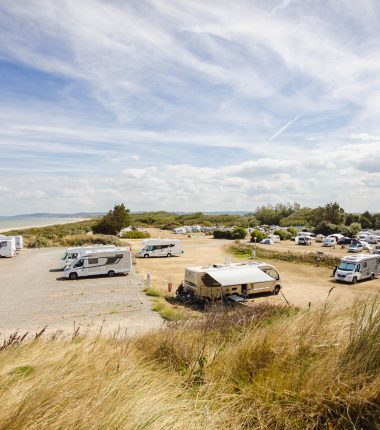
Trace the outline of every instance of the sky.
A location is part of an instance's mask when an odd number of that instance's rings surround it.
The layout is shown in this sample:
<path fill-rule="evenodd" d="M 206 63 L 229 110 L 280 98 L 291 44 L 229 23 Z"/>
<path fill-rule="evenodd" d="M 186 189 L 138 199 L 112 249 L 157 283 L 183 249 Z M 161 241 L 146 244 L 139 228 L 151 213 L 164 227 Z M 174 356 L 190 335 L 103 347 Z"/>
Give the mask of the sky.
<path fill-rule="evenodd" d="M 16 0 L 0 2 L 0 215 L 40 212 L 106 211 L 121 201 L 133 210 L 212 211 L 251 211 L 259 205 L 296 201 L 311 207 L 337 201 L 349 212 L 380 211 L 380 31 L 380 1 L 325 0 L 217 0 L 141 0 L 137 1 L 105 0 Z"/>

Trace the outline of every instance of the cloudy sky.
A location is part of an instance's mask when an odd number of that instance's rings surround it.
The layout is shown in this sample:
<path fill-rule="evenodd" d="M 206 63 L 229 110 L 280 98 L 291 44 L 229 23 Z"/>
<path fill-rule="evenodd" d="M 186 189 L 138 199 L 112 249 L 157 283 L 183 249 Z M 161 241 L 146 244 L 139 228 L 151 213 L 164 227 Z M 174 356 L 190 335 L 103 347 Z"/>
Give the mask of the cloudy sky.
<path fill-rule="evenodd" d="M 380 2 L 376 0 L 348 1 L 288 0 L 201 0 L 113 0 L 15 0 L 0 2 L 0 215 L 40 211 L 61 212 L 106 210 L 121 200 L 134 210 L 251 210 L 260 204 L 295 201 L 312 206 L 338 200 L 347 211 L 379 210 L 380 190 Z"/>

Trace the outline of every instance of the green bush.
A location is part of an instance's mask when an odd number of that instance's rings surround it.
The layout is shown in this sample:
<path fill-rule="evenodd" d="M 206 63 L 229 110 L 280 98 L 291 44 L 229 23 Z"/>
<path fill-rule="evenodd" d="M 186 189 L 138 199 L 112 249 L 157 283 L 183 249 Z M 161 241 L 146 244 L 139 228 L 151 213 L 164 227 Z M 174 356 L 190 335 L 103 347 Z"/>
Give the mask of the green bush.
<path fill-rule="evenodd" d="M 279 229 L 274 231 L 274 234 L 279 236 L 281 240 L 288 240 L 292 237 L 291 233 L 285 230 L 281 230 Z"/>
<path fill-rule="evenodd" d="M 52 246 L 52 244 L 51 240 L 43 236 L 39 235 L 27 242 L 27 247 L 30 248 L 39 248 Z"/>
<path fill-rule="evenodd" d="M 251 242 L 253 242 L 255 241 L 254 239 L 256 236 L 256 240 L 258 242 L 259 242 L 264 239 L 267 238 L 267 234 L 264 233 L 256 229 L 252 231 L 251 236 Z"/>
<path fill-rule="evenodd" d="M 246 237 L 247 231 L 242 227 L 237 227 L 233 230 L 215 230 L 213 233 L 215 239 L 220 239 L 239 240 L 243 239 Z"/>
<path fill-rule="evenodd" d="M 126 231 L 123 235 L 123 238 L 132 239 L 141 239 L 150 238 L 150 234 L 147 232 L 135 230 L 127 232 Z"/>
<path fill-rule="evenodd" d="M 116 236 L 104 235 L 77 235 L 69 237 L 62 240 L 62 245 L 70 247 L 78 246 L 91 245 L 99 244 L 102 245 L 110 245 L 121 246 L 124 244 Z"/>

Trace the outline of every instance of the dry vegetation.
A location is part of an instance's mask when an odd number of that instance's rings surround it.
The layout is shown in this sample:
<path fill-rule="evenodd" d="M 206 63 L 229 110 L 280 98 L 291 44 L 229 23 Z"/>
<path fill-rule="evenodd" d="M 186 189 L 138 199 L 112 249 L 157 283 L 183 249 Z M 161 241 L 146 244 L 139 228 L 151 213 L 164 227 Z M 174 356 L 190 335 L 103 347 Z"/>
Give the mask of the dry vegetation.
<path fill-rule="evenodd" d="M 380 314 L 377 301 L 355 305 L 355 309 L 338 312 L 328 306 L 314 312 L 264 304 L 232 310 L 210 310 L 203 319 L 172 323 L 165 329 L 135 338 L 92 338 L 76 334 L 70 339 L 40 337 L 27 343 L 17 340 L 6 343 L 0 352 L 0 429 L 222 429 L 374 429 L 380 427 Z"/>

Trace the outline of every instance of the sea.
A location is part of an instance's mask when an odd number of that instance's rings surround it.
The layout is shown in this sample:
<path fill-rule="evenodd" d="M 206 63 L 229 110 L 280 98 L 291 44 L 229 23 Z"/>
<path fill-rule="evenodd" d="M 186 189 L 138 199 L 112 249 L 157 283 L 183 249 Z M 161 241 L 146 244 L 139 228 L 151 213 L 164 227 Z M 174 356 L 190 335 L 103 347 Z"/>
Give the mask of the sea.
<path fill-rule="evenodd" d="M 47 225 L 63 224 L 77 222 L 83 220 L 83 218 L 72 218 L 66 217 L 62 218 L 54 217 L 19 217 L 12 217 L 8 218 L 0 218 L 0 231 L 4 231 L 12 229 L 18 229 L 28 227 L 49 226 Z"/>

